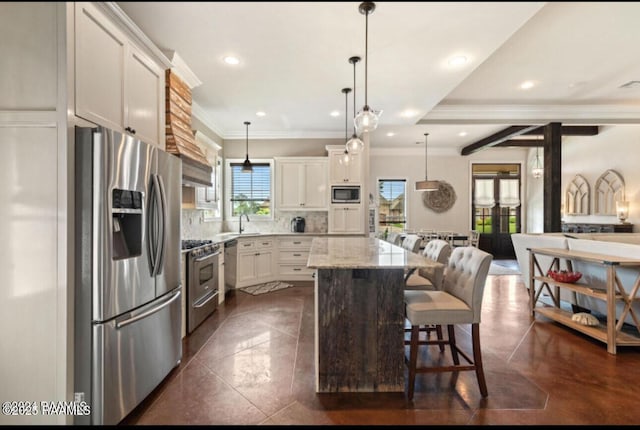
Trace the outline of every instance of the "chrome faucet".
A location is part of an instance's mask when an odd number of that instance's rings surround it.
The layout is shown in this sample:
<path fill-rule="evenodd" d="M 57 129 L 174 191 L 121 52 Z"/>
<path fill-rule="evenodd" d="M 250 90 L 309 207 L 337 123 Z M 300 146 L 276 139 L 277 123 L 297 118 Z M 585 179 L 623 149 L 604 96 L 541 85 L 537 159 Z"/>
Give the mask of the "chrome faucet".
<path fill-rule="evenodd" d="M 249 218 L 247 214 L 240 214 L 239 219 L 239 234 L 243 234 L 241 233 L 245 230 L 244 229 L 242 226 L 242 218 L 243 216 L 247 218 L 246 219 L 247 223 L 249 220 Z"/>

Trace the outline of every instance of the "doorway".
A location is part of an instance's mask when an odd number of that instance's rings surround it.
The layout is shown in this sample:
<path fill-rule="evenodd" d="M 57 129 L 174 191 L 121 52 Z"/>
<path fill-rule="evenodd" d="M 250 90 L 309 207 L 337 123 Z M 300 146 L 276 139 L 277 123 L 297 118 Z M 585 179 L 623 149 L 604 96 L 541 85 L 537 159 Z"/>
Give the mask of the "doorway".
<path fill-rule="evenodd" d="M 515 259 L 515 253 L 510 234 L 521 232 L 521 206 L 520 202 L 521 190 L 521 164 L 478 163 L 472 165 L 472 211 L 471 228 L 480 232 L 479 248 L 490 253 L 497 259 Z"/>

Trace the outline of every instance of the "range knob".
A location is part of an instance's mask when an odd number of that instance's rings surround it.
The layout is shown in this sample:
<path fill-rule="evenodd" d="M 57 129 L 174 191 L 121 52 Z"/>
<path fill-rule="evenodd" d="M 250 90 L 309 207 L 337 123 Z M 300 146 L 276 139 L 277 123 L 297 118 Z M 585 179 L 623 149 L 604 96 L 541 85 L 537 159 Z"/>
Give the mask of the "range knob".
<path fill-rule="evenodd" d="M 198 257 L 202 255 L 202 249 L 196 249 L 191 252 L 192 257 Z"/>

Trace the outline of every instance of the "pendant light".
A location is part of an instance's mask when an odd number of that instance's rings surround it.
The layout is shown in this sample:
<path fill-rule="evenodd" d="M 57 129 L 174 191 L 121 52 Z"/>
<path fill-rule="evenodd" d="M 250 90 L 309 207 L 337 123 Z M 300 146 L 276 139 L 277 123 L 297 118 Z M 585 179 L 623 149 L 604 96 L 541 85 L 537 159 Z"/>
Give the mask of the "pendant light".
<path fill-rule="evenodd" d="M 540 162 L 539 153 L 539 146 L 536 146 L 536 151 L 535 164 L 533 168 L 532 169 L 532 173 L 533 177 L 537 179 L 541 177 L 542 177 L 544 169 Z"/>
<path fill-rule="evenodd" d="M 253 168 L 248 156 L 248 127 L 250 124 L 250 122 L 246 121 L 244 123 L 246 127 L 246 158 L 242 166 L 242 172 L 247 173 L 253 172 Z"/>
<path fill-rule="evenodd" d="M 354 71 L 353 76 L 353 82 L 354 80 L 353 88 L 354 106 L 353 104 L 354 114 L 354 127 L 352 137 L 346 143 L 346 151 L 352 154 L 356 154 L 362 151 L 364 147 L 364 142 L 357 136 L 356 131 L 355 121 L 356 115 L 355 111 L 356 95 L 356 65 L 361 59 L 359 56 L 349 57 L 349 61 L 353 66 Z"/>
<path fill-rule="evenodd" d="M 348 94 L 352 91 L 351 88 L 344 88 L 340 91 L 345 94 L 345 142 L 347 141 L 348 137 Z M 346 146 L 344 152 L 339 160 L 339 164 L 348 165 L 350 161 L 349 153 Z"/>
<path fill-rule="evenodd" d="M 415 191 L 435 191 L 439 189 L 439 181 L 435 180 L 428 180 L 427 171 L 427 166 L 428 162 L 427 155 L 427 139 L 428 133 L 425 133 L 425 180 L 423 181 L 417 181 L 415 185 Z"/>
<path fill-rule="evenodd" d="M 368 17 L 375 9 L 375 2 L 362 2 L 359 6 L 360 13 L 365 15 L 365 102 L 361 112 L 359 112 L 354 121 L 356 127 L 360 133 L 373 131 L 378 127 L 379 115 L 370 109 L 367 96 L 368 94 Z"/>

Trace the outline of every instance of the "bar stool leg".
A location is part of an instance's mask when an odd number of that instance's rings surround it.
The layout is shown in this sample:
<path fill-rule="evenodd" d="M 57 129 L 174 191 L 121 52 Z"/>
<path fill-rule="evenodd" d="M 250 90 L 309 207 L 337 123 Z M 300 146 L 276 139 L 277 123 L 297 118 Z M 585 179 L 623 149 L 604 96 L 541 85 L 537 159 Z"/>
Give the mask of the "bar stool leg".
<path fill-rule="evenodd" d="M 410 344 L 409 372 L 408 391 L 408 396 L 409 400 L 412 400 L 414 395 L 415 382 L 417 363 L 417 359 L 419 343 L 419 339 L 420 327 L 417 325 L 412 325 L 411 331 Z"/>

